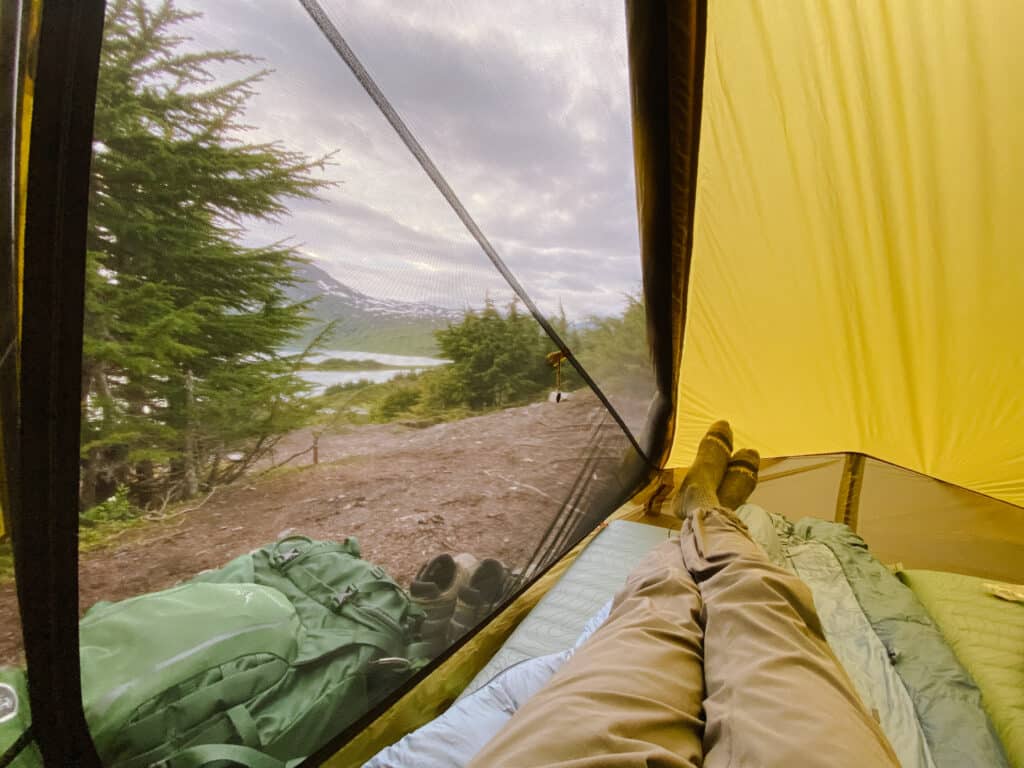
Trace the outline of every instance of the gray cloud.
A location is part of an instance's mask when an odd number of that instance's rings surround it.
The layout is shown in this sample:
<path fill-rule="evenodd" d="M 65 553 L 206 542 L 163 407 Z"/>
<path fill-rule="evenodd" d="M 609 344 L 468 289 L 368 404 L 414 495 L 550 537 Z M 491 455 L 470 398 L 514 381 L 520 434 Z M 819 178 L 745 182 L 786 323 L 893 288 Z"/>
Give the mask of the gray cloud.
<path fill-rule="evenodd" d="M 555 311 L 560 300 L 571 317 L 620 311 L 623 293 L 636 290 L 640 284 L 622 10 L 562 2 L 464 3 L 353 0 L 326 4 L 333 19 L 526 288 L 545 311 Z M 234 0 L 212 3 L 189 0 L 205 17 L 188 28 L 196 47 L 230 47 L 261 57 L 272 70 L 246 116 L 257 139 L 275 139 L 311 155 L 337 151 L 329 176 L 342 182 L 319 202 L 296 202 L 291 216 L 275 225 L 253 224 L 250 237 L 263 240 L 290 236 L 338 279 L 370 294 L 463 306 L 503 296 L 504 284 L 297 2 Z"/>

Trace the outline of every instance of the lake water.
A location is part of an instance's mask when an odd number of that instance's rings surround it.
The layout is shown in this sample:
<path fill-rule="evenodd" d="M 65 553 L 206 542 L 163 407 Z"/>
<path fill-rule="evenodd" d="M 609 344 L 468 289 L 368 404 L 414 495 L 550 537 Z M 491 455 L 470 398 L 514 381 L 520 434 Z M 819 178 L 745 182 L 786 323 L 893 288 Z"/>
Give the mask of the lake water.
<path fill-rule="evenodd" d="M 337 359 L 374 361 L 388 365 L 402 366 L 401 368 L 382 370 L 348 370 L 344 371 L 302 370 L 298 372 L 301 378 L 313 385 L 312 395 L 320 395 L 327 387 L 337 384 L 345 384 L 363 380 L 379 383 L 388 381 L 400 374 L 412 372 L 419 369 L 447 364 L 448 360 L 427 357 L 407 356 L 352 350 L 327 350 L 327 351 L 309 355 L 307 359 L 313 363 L 333 358 Z M 298 354 L 301 350 L 289 349 L 283 351 L 287 354 Z"/>

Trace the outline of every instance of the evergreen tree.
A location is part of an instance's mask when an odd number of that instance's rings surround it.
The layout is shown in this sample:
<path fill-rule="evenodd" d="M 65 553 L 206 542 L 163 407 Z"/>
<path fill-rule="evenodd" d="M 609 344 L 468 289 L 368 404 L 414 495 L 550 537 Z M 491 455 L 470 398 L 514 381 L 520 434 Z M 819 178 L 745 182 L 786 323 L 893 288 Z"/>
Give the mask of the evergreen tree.
<path fill-rule="evenodd" d="M 477 409 L 508 405 L 534 396 L 544 389 L 554 385 L 554 373 L 544 357 L 554 347 L 533 317 L 520 311 L 516 301 L 511 302 L 504 316 L 489 299 L 482 311 L 467 311 L 462 322 L 435 333 L 442 355 L 453 362 L 439 372 L 431 393 L 434 400 L 441 407 L 464 405 Z"/>
<path fill-rule="evenodd" d="M 296 363 L 278 351 L 306 326 L 305 305 L 288 302 L 284 289 L 293 284 L 297 252 L 284 241 L 254 248 L 244 244 L 246 221 L 282 218 L 289 198 L 313 198 L 326 184 L 319 176 L 327 158 L 312 159 L 277 144 L 246 141 L 243 112 L 266 70 L 226 83 L 217 83 L 212 70 L 224 65 L 255 64 L 252 58 L 234 51 L 185 52 L 179 29 L 200 16 L 178 10 L 169 0 L 155 6 L 138 0 L 113 0 L 108 7 L 96 108 L 90 217 L 83 376 L 82 505 L 86 508 L 126 483 L 140 505 L 157 498 L 183 498 L 237 475 L 303 416 L 302 383 L 295 373 Z"/>
<path fill-rule="evenodd" d="M 650 385 L 652 376 L 650 354 L 646 338 L 646 312 L 641 297 L 630 295 L 627 299 L 627 306 L 621 316 L 603 317 L 594 316 L 589 319 L 586 329 L 579 334 L 580 361 L 605 391 L 624 394 L 645 392 Z"/>

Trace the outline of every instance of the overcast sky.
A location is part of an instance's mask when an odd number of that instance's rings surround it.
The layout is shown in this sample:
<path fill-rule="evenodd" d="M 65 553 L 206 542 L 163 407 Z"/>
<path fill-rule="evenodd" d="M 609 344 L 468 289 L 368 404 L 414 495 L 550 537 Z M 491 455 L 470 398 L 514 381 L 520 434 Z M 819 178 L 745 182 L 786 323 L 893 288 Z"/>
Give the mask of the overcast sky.
<path fill-rule="evenodd" d="M 624 293 L 640 289 L 623 6 L 618 2 L 435 0 L 325 0 L 327 12 L 522 283 L 547 313 L 556 310 L 560 300 L 571 318 L 621 311 Z M 258 56 L 272 71 L 251 103 L 247 119 L 255 128 L 253 138 L 279 141 L 311 155 L 337 153 L 327 175 L 341 183 L 320 202 L 295 202 L 292 215 L 275 226 L 254 226 L 251 236 L 265 241 L 291 235 L 315 261 L 341 281 L 376 297 L 424 301 L 454 307 L 480 304 L 487 293 L 500 300 L 508 295 L 500 277 L 296 0 L 178 0 L 181 7 L 203 11 L 205 17 L 182 28 L 199 48 L 232 48 Z"/>

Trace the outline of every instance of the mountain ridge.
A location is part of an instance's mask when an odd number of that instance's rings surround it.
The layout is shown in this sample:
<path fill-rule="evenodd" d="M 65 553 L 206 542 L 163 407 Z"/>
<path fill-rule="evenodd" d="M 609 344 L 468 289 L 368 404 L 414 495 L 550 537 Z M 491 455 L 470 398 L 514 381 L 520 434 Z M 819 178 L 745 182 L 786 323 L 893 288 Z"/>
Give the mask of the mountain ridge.
<path fill-rule="evenodd" d="M 293 266 L 297 282 L 285 290 L 290 301 L 310 301 L 311 323 L 297 342 L 307 344 L 330 322 L 335 322 L 334 332 L 324 341 L 328 349 L 365 351 L 404 355 L 435 356 L 439 353 L 434 332 L 462 319 L 463 312 L 421 302 L 405 302 L 371 297 L 345 284 L 311 262 L 298 262 Z"/>

